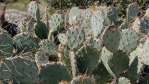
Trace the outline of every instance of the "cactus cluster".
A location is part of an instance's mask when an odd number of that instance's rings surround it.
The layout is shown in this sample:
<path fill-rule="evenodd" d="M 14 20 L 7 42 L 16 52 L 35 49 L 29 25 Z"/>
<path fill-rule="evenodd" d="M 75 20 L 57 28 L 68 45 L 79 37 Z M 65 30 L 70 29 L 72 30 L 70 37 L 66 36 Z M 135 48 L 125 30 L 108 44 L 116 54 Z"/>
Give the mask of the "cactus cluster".
<path fill-rule="evenodd" d="M 40 11 L 38 5 L 35 1 L 31 1 L 29 8 L 29 12 L 32 18 L 25 25 L 27 26 L 22 26 L 24 30 L 20 33 L 13 37 L 10 37 L 8 33 L 0 29 L 0 83 L 7 84 L 104 84 L 108 83 L 113 84 L 148 84 L 149 74 L 145 72 L 146 66 L 149 66 L 149 48 L 148 26 L 149 22 L 148 20 L 149 16 L 148 9 L 144 17 L 136 18 L 139 12 L 139 5 L 136 3 L 132 3 L 128 6 L 127 10 L 127 18 L 124 20 L 120 20 L 118 17 L 118 13 L 116 8 L 112 6 L 98 6 L 82 9 L 78 7 L 73 7 L 67 11 L 62 11 L 54 13 L 49 19 L 46 11 L 46 18 L 45 20 L 40 17 Z"/>

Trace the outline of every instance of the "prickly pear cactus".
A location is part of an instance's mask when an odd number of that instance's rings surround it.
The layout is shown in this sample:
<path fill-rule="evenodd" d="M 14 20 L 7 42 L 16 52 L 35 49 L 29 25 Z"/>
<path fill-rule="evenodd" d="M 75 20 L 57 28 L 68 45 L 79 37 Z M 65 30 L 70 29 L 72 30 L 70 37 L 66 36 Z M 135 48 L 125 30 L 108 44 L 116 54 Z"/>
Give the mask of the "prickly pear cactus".
<path fill-rule="evenodd" d="M 80 47 L 84 41 L 85 36 L 83 30 L 77 26 L 76 26 L 69 28 L 69 29 L 66 33 L 66 35 L 68 39 L 67 38 L 68 42 L 69 43 L 67 43 L 69 48 L 72 50 L 74 50 L 80 48 Z"/>
<path fill-rule="evenodd" d="M 144 16 L 141 20 L 140 23 L 140 29 L 141 33 L 143 33 L 148 34 L 149 32 L 149 17 Z"/>
<path fill-rule="evenodd" d="M 78 68 L 80 72 L 81 73 L 86 74 L 84 73 L 91 74 L 93 72 L 96 67 L 100 57 L 100 55 L 97 49 L 92 46 L 83 46 L 76 52 L 76 56 L 78 67 Z"/>
<path fill-rule="evenodd" d="M 80 19 L 80 23 L 81 27 L 85 28 L 86 30 L 89 29 L 90 29 L 90 21 L 92 14 L 92 10 L 89 8 L 85 9 L 80 9 L 81 15 Z"/>
<path fill-rule="evenodd" d="M 127 29 L 131 27 L 131 25 L 128 21 L 124 21 L 119 27 L 120 30 Z"/>
<path fill-rule="evenodd" d="M 85 76 L 78 76 L 74 78 L 69 84 L 95 84 L 95 79 L 91 77 Z"/>
<path fill-rule="evenodd" d="M 149 52 L 148 54 L 149 50 L 148 48 L 149 44 L 149 38 L 147 38 L 147 40 L 145 42 L 143 46 L 143 49 L 141 53 L 141 62 L 144 64 L 149 65 L 149 60 L 148 62 L 149 58 Z"/>
<path fill-rule="evenodd" d="M 102 84 L 107 83 L 110 79 L 111 81 L 113 77 L 112 77 L 110 73 L 109 75 L 109 73 L 105 67 L 102 62 L 99 62 L 96 68 L 94 69 L 93 74 L 96 79 L 96 83 L 98 84 Z"/>
<path fill-rule="evenodd" d="M 139 44 L 139 36 L 134 30 L 130 29 L 125 29 L 121 31 L 123 32 L 119 33 L 122 35 L 120 35 L 121 37 L 119 45 L 119 50 L 123 50 L 121 51 L 129 53 L 135 50 Z"/>
<path fill-rule="evenodd" d="M 63 14 L 59 14 L 55 13 L 57 14 L 53 14 L 50 19 L 49 22 L 49 27 L 50 29 L 49 34 L 56 32 L 57 32 L 63 28 L 64 24 L 64 18 Z"/>
<path fill-rule="evenodd" d="M 85 44 L 88 45 L 94 46 L 94 47 L 98 49 L 98 51 L 102 51 L 101 50 L 103 46 L 103 39 L 101 38 L 98 39 L 90 37 L 86 39 Z"/>
<path fill-rule="evenodd" d="M 140 55 L 140 53 L 139 49 L 138 49 L 134 50 L 134 51 L 130 53 L 129 60 L 130 58 L 129 64 L 129 68 L 126 73 L 126 77 L 130 79 L 131 83 L 136 83 L 139 75 L 140 75 L 141 72 L 143 68 L 143 65 L 139 59 L 138 59 Z"/>
<path fill-rule="evenodd" d="M 13 39 L 11 37 L 6 31 L 0 30 L 0 60 L 5 57 L 9 57 L 13 55 Z"/>
<path fill-rule="evenodd" d="M 35 23 L 34 26 L 35 30 L 35 34 L 36 34 L 38 38 L 43 39 L 47 39 L 48 37 L 48 30 L 46 24 L 40 21 L 39 21 Z"/>
<path fill-rule="evenodd" d="M 71 73 L 72 73 L 72 70 L 71 67 L 72 69 L 71 65 L 71 61 L 70 57 L 71 57 L 69 54 L 69 49 L 66 47 L 64 47 L 60 53 L 63 64 L 68 68 Z"/>
<path fill-rule="evenodd" d="M 11 58 L 7 58 L 4 60 L 0 61 L 1 62 L 0 73 L 0 78 L 4 83 L 9 84 L 7 83 L 11 81 L 14 84 L 27 84 L 25 83 L 31 84 L 29 83 L 36 84 L 40 84 L 39 80 L 38 71 L 37 67 L 35 66 L 35 62 L 31 61 L 27 59 L 25 59 L 22 57 L 9 57 Z"/>
<path fill-rule="evenodd" d="M 52 56 L 57 57 L 56 44 L 52 41 L 46 40 L 42 40 L 39 44 L 39 48 L 40 46 L 39 50 L 43 51 L 43 52 Z"/>
<path fill-rule="evenodd" d="M 140 9 L 138 4 L 136 3 L 132 3 L 128 6 L 127 11 L 127 20 L 130 22 L 134 21 L 137 16 L 138 16 L 139 10 Z"/>
<path fill-rule="evenodd" d="M 48 57 L 44 52 L 40 51 L 38 51 L 37 53 L 36 51 L 35 57 L 35 61 L 39 69 L 40 67 L 41 66 L 44 64 L 45 64 L 49 62 L 49 58 Z"/>
<path fill-rule="evenodd" d="M 33 52 L 37 49 L 38 45 L 38 42 L 31 36 L 26 33 L 21 33 L 17 34 L 14 38 L 15 46 L 16 51 L 17 49 L 17 53 L 22 53 L 29 52 Z"/>
<path fill-rule="evenodd" d="M 101 12 L 93 12 L 92 17 L 91 15 L 91 19 L 90 23 L 91 21 L 90 25 L 93 36 L 96 37 L 100 34 L 103 28 L 103 24 L 104 20 L 102 15 Z"/>
<path fill-rule="evenodd" d="M 126 53 L 125 53 L 120 50 L 114 53 L 113 54 L 110 58 L 109 56 L 108 63 L 108 64 L 112 71 L 117 77 L 121 74 L 127 69 L 129 68 L 129 58 Z"/>
<path fill-rule="evenodd" d="M 120 36 L 120 32 L 116 26 L 114 25 L 110 26 L 105 30 L 103 37 L 103 42 L 105 46 L 108 50 L 112 52 L 116 52 L 118 50 L 119 44 L 121 37 Z"/>
<path fill-rule="evenodd" d="M 101 59 L 103 64 L 109 73 L 115 78 L 116 78 L 115 74 L 113 73 L 108 64 L 108 59 L 112 56 L 113 52 L 112 54 L 108 49 L 107 51 L 106 47 L 103 47 L 101 53 Z"/>
<path fill-rule="evenodd" d="M 29 4 L 28 11 L 31 16 L 35 21 L 39 21 L 40 19 L 40 11 L 38 5 L 36 1 L 31 1 Z"/>
<path fill-rule="evenodd" d="M 107 16 L 110 20 L 111 21 L 115 23 L 117 20 L 118 16 L 117 9 L 115 7 L 111 6 L 107 8 Z"/>
<path fill-rule="evenodd" d="M 27 22 L 25 29 L 26 30 L 21 32 L 26 32 L 30 35 L 35 37 L 35 36 L 34 23 L 35 22 L 32 22 L 31 20 Z"/>
<path fill-rule="evenodd" d="M 66 68 L 67 67 L 65 67 L 60 63 L 48 63 L 46 64 L 42 66 L 41 65 L 40 73 L 39 74 L 41 78 L 40 79 L 41 83 L 45 84 L 49 84 L 49 83 L 53 84 L 57 84 L 62 80 L 70 81 L 71 80 L 71 76 L 69 72 Z"/>
<path fill-rule="evenodd" d="M 70 25 L 77 24 L 79 22 L 81 13 L 80 14 L 80 9 L 78 7 L 75 7 L 71 8 L 71 9 L 69 13 L 69 23 Z"/>

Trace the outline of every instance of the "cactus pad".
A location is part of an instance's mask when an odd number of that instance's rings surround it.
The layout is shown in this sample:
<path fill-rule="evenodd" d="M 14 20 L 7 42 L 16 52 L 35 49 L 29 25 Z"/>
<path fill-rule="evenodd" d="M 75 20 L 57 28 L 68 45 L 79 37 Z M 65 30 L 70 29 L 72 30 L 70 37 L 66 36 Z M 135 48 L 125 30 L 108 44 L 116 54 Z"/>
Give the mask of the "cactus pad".
<path fill-rule="evenodd" d="M 148 54 L 149 50 L 149 47 L 148 49 L 149 45 L 149 39 L 148 37 L 143 46 L 143 49 L 141 53 L 141 60 L 143 64 L 149 65 L 149 60 L 148 62 L 149 58 L 149 52 Z"/>
<path fill-rule="evenodd" d="M 39 83 L 38 70 L 36 66 L 35 67 L 35 62 L 31 61 L 27 59 L 25 59 L 22 57 L 15 57 L 13 58 L 7 58 L 3 61 L 1 61 L 0 74 L 0 78 L 3 82 L 7 83 L 6 82 L 8 83 L 8 81 L 12 81 L 13 83 L 14 84 L 31 84 L 29 83 L 34 84 L 41 84 Z"/>
<path fill-rule="evenodd" d="M 57 32 L 63 28 L 64 20 L 64 18 L 62 14 L 54 14 L 50 17 L 52 18 L 49 20 L 49 25 L 50 31 L 49 32 L 50 34 L 56 32 Z"/>
<path fill-rule="evenodd" d="M 103 46 L 101 53 L 101 60 L 103 64 L 109 73 L 115 78 L 116 78 L 115 74 L 113 73 L 108 64 L 108 62 L 109 58 L 114 54 L 109 51 L 104 47 Z"/>
<path fill-rule="evenodd" d="M 39 49 L 43 51 L 45 53 L 55 57 L 56 56 L 57 57 L 56 44 L 54 42 L 47 40 L 42 40 L 39 44 L 40 49 L 39 47 Z"/>
<path fill-rule="evenodd" d="M 99 50 L 97 51 L 101 51 L 101 50 L 103 46 L 103 39 L 99 38 L 100 39 L 95 39 L 91 37 L 87 38 L 87 40 L 85 42 L 86 45 L 90 45 L 93 46 Z"/>
<path fill-rule="evenodd" d="M 46 55 L 44 52 L 40 51 L 38 52 L 36 52 L 35 56 L 35 60 L 38 67 L 39 69 L 41 65 L 42 66 L 44 64 L 48 63 L 49 61 L 49 57 L 47 56 Z"/>
<path fill-rule="evenodd" d="M 119 50 L 119 52 L 118 50 L 115 54 L 114 52 L 113 55 L 109 58 L 108 63 L 109 66 L 113 72 L 117 77 L 121 74 L 124 72 L 122 71 L 126 71 L 124 70 L 128 69 L 129 65 L 129 58 L 126 53 L 123 52 Z"/>
<path fill-rule="evenodd" d="M 2 30 L 0 30 L 0 60 L 5 57 L 8 57 L 13 55 L 13 41 L 10 35 L 6 32 Z"/>
<path fill-rule="evenodd" d="M 143 33 L 148 34 L 149 32 L 149 17 L 144 16 L 141 20 L 140 23 L 140 29 L 141 33 Z"/>
<path fill-rule="evenodd" d="M 92 23 L 90 23 L 92 31 L 93 36 L 96 37 L 100 34 L 103 28 L 103 24 L 104 20 L 102 15 L 101 12 L 93 12 L 92 16 L 91 17 L 91 21 L 90 22 Z"/>
<path fill-rule="evenodd" d="M 115 7 L 108 7 L 107 10 L 107 16 L 111 21 L 115 23 L 117 20 L 118 15 L 117 10 Z"/>
<path fill-rule="evenodd" d="M 26 33 L 19 33 L 21 34 L 17 34 L 14 38 L 15 44 L 16 47 L 15 47 L 18 53 L 22 52 L 23 53 L 28 51 L 31 52 L 29 51 L 33 52 L 37 49 L 38 43 L 34 38 Z"/>
<path fill-rule="evenodd" d="M 39 21 L 40 19 L 40 11 L 38 5 L 36 1 L 31 1 L 29 4 L 28 11 L 31 16 L 35 21 Z"/>
<path fill-rule="evenodd" d="M 138 16 L 139 10 L 139 5 L 136 3 L 132 3 L 128 6 L 127 13 L 127 20 L 131 22 L 135 20 L 136 16 Z"/>
<path fill-rule="evenodd" d="M 84 41 L 85 36 L 83 30 L 77 26 L 76 26 L 69 28 L 69 29 L 66 34 L 66 35 L 68 39 L 67 38 L 68 42 L 69 43 L 67 43 L 69 48 L 72 50 L 77 49 L 81 46 Z"/>
<path fill-rule="evenodd" d="M 112 25 L 113 26 L 109 26 L 104 33 L 103 37 L 103 41 L 105 46 L 108 50 L 112 52 L 116 52 L 118 50 L 120 39 L 120 32 L 117 28 L 116 26 Z"/>
<path fill-rule="evenodd" d="M 102 62 L 99 62 L 97 66 L 93 72 L 93 74 L 96 79 L 96 81 L 98 84 L 102 84 L 106 83 L 113 78 L 109 73 L 105 67 Z"/>
<path fill-rule="evenodd" d="M 63 80 L 70 81 L 71 80 L 71 76 L 67 69 L 61 64 L 59 63 L 49 63 L 51 64 L 48 63 L 46 64 L 42 66 L 41 65 L 40 74 L 41 80 L 40 78 L 41 83 L 46 84 L 57 84 L 61 81 Z"/>
<path fill-rule="evenodd" d="M 40 21 L 39 21 L 35 23 L 34 26 L 35 30 L 35 34 L 41 39 L 47 39 L 48 37 L 48 30 L 45 23 L 44 23 Z"/>
<path fill-rule="evenodd" d="M 126 30 L 122 30 L 121 35 L 121 37 L 119 45 L 119 50 L 123 50 L 123 52 L 125 52 L 129 53 L 136 49 L 139 44 L 139 36 L 136 32 L 131 29 L 124 29 Z"/>
<path fill-rule="evenodd" d="M 92 46 L 82 46 L 76 53 L 77 62 L 78 64 L 78 68 L 80 72 L 81 73 L 86 74 L 84 73 L 91 74 L 96 67 L 97 64 L 100 58 L 100 55 L 97 49 Z"/>
<path fill-rule="evenodd" d="M 79 22 L 81 13 L 80 14 L 80 9 L 78 7 L 75 7 L 71 8 L 71 9 L 69 13 L 69 23 L 70 25 L 77 24 Z"/>

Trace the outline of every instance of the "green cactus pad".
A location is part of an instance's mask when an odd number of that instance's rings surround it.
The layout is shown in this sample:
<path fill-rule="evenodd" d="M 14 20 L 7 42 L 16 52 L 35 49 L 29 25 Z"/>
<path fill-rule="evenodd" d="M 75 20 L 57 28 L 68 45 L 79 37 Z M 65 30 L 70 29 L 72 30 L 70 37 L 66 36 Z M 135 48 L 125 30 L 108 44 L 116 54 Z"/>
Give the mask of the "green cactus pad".
<path fill-rule="evenodd" d="M 6 31 L 0 30 L 0 60 L 3 58 L 12 56 L 13 54 L 13 39 L 11 37 Z"/>
<path fill-rule="evenodd" d="M 141 57 L 140 57 L 143 64 L 149 65 L 149 60 L 148 62 L 149 58 L 149 52 L 148 54 L 149 50 L 149 47 L 148 49 L 149 45 L 149 39 L 148 37 L 143 46 L 143 48 L 141 53 Z"/>
<path fill-rule="evenodd" d="M 71 64 L 71 62 L 69 54 L 69 49 L 66 47 L 65 46 L 61 53 L 61 57 L 64 65 L 68 68 L 71 73 L 72 73 L 71 67 L 72 69 Z"/>
<path fill-rule="evenodd" d="M 30 20 L 30 22 L 29 20 L 26 24 L 25 22 L 26 25 L 24 29 L 24 33 L 25 32 L 26 32 L 30 35 L 34 37 L 36 36 L 35 33 L 34 26 L 34 22 Z M 22 29 L 23 30 L 22 28 L 21 32 L 22 31 L 21 33 L 23 33 Z"/>
<path fill-rule="evenodd" d="M 39 83 L 40 79 L 39 81 L 38 70 L 36 66 L 35 67 L 35 62 L 31 61 L 27 59 L 25 59 L 22 57 L 14 57 L 12 58 L 6 58 L 5 60 L 1 61 L 0 74 L 0 79 L 4 82 L 8 84 L 8 81 L 12 81 L 12 84 L 41 84 Z"/>
<path fill-rule="evenodd" d="M 109 26 L 105 31 L 103 37 L 103 41 L 104 45 L 108 50 L 112 52 L 116 52 L 118 49 L 120 41 L 120 36 L 121 38 L 120 32 L 117 28 L 116 26 L 112 25 L 113 26 Z"/>
<path fill-rule="evenodd" d="M 131 23 L 130 23 L 126 21 L 124 21 L 120 26 L 119 28 L 120 30 L 127 29 L 131 27 Z"/>
<path fill-rule="evenodd" d="M 85 28 L 87 30 L 91 29 L 90 28 L 90 21 L 92 13 L 92 10 L 89 8 L 85 9 L 80 9 L 81 15 L 80 19 L 81 19 L 80 23 L 81 27 Z"/>
<path fill-rule="evenodd" d="M 44 64 L 45 64 L 49 62 L 49 57 L 43 52 L 42 51 L 38 51 L 37 53 L 36 51 L 35 57 L 35 61 L 39 69 L 40 67 L 41 66 Z"/>
<path fill-rule="evenodd" d="M 50 19 L 49 21 L 49 25 L 50 31 L 49 32 L 50 34 L 56 32 L 57 32 L 63 28 L 64 22 L 64 18 L 63 14 L 53 14 Z"/>
<path fill-rule="evenodd" d="M 66 35 L 68 39 L 67 38 L 68 42 L 69 43 L 67 43 L 69 48 L 72 50 L 74 50 L 80 48 L 80 47 L 84 41 L 85 36 L 83 30 L 77 26 L 76 26 L 69 28 L 69 29 L 66 33 Z"/>
<path fill-rule="evenodd" d="M 54 42 L 47 40 L 42 40 L 39 44 L 39 48 L 40 46 L 39 50 L 41 50 L 45 53 L 55 57 L 57 57 L 56 44 Z"/>
<path fill-rule="evenodd" d="M 85 42 L 86 45 L 90 45 L 93 46 L 99 50 L 97 51 L 101 51 L 101 50 L 103 46 L 103 39 L 99 38 L 100 39 L 95 39 L 91 37 L 87 38 L 87 40 Z"/>
<path fill-rule="evenodd" d="M 137 16 L 138 16 L 139 10 L 140 9 L 138 4 L 136 3 L 132 3 L 128 6 L 127 13 L 127 20 L 130 22 L 134 21 Z"/>
<path fill-rule="evenodd" d="M 124 77 L 120 77 L 118 80 L 118 83 L 116 84 L 131 84 L 129 79 L 128 79 Z"/>
<path fill-rule="evenodd" d="M 75 7 L 71 8 L 71 9 L 69 13 L 69 23 L 70 25 L 77 24 L 79 22 L 81 13 L 80 14 L 80 9 L 78 7 Z"/>
<path fill-rule="evenodd" d="M 144 16 L 141 20 L 140 23 L 140 29 L 141 33 L 148 34 L 149 32 L 149 17 Z"/>
<path fill-rule="evenodd" d="M 129 53 L 135 50 L 139 44 L 139 36 L 134 30 L 130 29 L 124 29 L 123 31 L 122 29 L 121 36 L 121 37 L 119 45 L 119 50 L 123 50 L 123 52 L 125 52 Z"/>
<path fill-rule="evenodd" d="M 112 53 L 104 47 L 103 46 L 101 53 L 101 59 L 103 64 L 109 73 L 115 78 L 116 78 L 115 74 L 113 73 L 108 64 L 108 62 L 109 58 L 114 54 Z"/>
<path fill-rule="evenodd" d="M 124 22 L 123 19 L 118 19 L 115 23 L 116 26 L 119 26 Z"/>
<path fill-rule="evenodd" d="M 35 30 L 35 34 L 36 34 L 38 38 L 43 39 L 47 39 L 48 37 L 48 30 L 45 23 L 44 23 L 40 21 L 39 21 L 35 23 L 34 26 Z"/>
<path fill-rule="evenodd" d="M 15 47 L 17 51 L 17 53 L 24 53 L 30 51 L 28 52 L 33 52 L 37 49 L 38 45 L 38 42 L 31 36 L 26 33 L 20 33 L 18 34 L 14 37 Z"/>
<path fill-rule="evenodd" d="M 86 74 L 84 73 L 91 74 L 93 72 L 96 67 L 98 62 L 100 58 L 100 55 L 97 49 L 92 46 L 83 46 L 76 52 L 76 56 L 78 68 L 80 72 L 81 73 Z"/>
<path fill-rule="evenodd" d="M 107 10 L 107 16 L 111 21 L 115 23 L 117 20 L 118 15 L 117 10 L 115 7 L 111 6 L 112 7 L 108 7 Z"/>
<path fill-rule="evenodd" d="M 137 48 L 137 50 L 134 50 L 134 51 L 130 53 L 129 60 L 130 58 L 129 64 L 129 68 L 126 73 L 126 77 L 130 79 L 131 83 L 135 83 L 134 84 L 137 82 L 138 77 L 141 72 L 143 68 L 143 65 L 138 58 L 139 55 L 140 57 L 140 52 Z"/>
<path fill-rule="evenodd" d="M 129 65 L 129 58 L 126 53 L 125 53 L 120 50 L 114 53 L 113 54 L 110 58 L 109 56 L 108 64 L 112 71 L 117 77 L 121 74 L 126 70 L 128 69 Z"/>
<path fill-rule="evenodd" d="M 69 84 L 95 84 L 95 79 L 90 77 L 84 76 L 78 76 L 76 77 L 72 80 L 71 81 Z"/>
<path fill-rule="evenodd" d="M 38 5 L 36 1 L 31 1 L 29 4 L 28 11 L 31 16 L 35 21 L 39 21 L 40 19 L 40 11 Z"/>
<path fill-rule="evenodd" d="M 57 84 L 61 81 L 63 80 L 70 81 L 71 80 L 71 76 L 69 72 L 62 64 L 58 63 L 48 63 L 42 66 L 41 67 L 39 75 L 40 73 L 40 80 L 42 84 Z"/>
<path fill-rule="evenodd" d="M 99 62 L 97 66 L 93 72 L 94 77 L 96 78 L 96 82 L 99 84 L 104 84 L 110 81 L 110 79 L 111 81 L 113 77 L 111 76 L 105 67 L 102 62 Z"/>
<path fill-rule="evenodd" d="M 90 23 L 91 21 L 90 26 L 92 30 L 91 30 L 94 37 L 96 37 L 100 34 L 102 30 L 104 25 L 103 24 L 104 20 L 102 14 L 99 12 L 93 12 L 92 17 L 91 15 L 91 19 Z"/>

